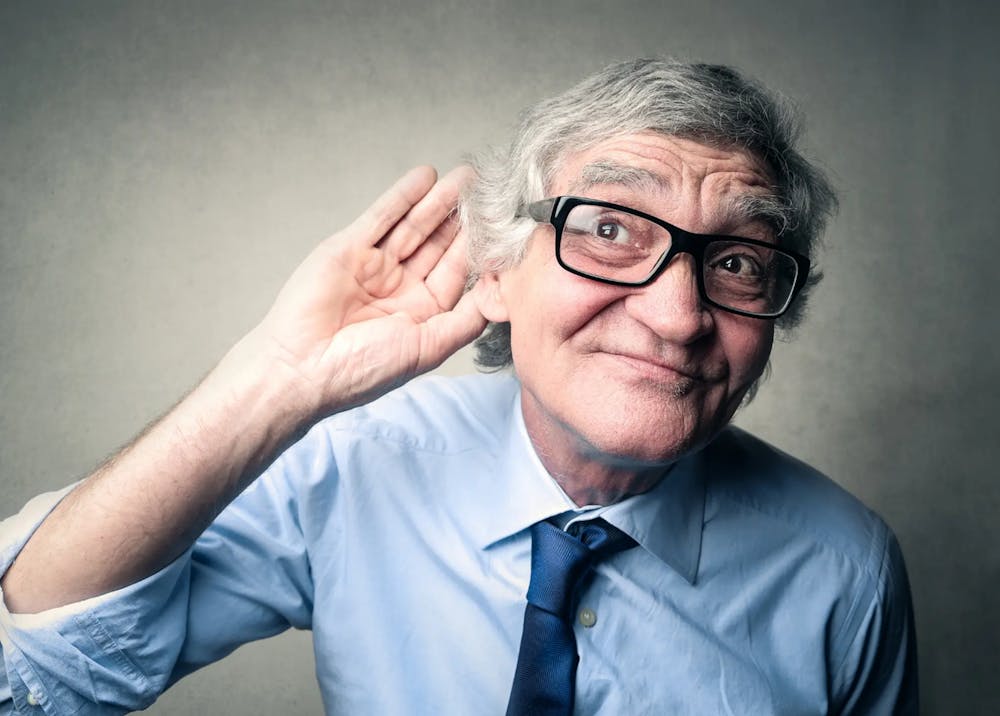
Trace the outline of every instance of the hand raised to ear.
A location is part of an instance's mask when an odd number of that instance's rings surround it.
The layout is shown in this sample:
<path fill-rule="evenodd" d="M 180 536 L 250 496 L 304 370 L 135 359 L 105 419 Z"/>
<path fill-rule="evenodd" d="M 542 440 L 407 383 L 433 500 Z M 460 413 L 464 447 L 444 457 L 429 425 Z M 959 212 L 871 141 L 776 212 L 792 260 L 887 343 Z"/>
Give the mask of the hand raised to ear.
<path fill-rule="evenodd" d="M 303 395 L 316 400 L 316 412 L 329 413 L 363 403 L 438 365 L 481 333 L 486 323 L 471 295 L 462 296 L 467 277 L 464 236 L 458 232 L 454 214 L 461 186 L 472 177 L 470 168 L 460 166 L 439 180 L 431 167 L 417 167 L 403 176 L 351 225 L 322 242 L 293 273 L 262 323 L 250 334 L 257 348 L 290 367 L 302 378 Z"/>
<path fill-rule="evenodd" d="M 479 334 L 486 324 L 471 293 L 462 297 L 466 274 L 464 242 L 452 218 L 461 184 L 469 178 L 469 169 L 458 169 L 437 182 L 434 170 L 424 167 L 411 170 L 349 227 L 322 242 L 294 272 L 263 321 L 238 343 L 189 395 L 63 499 L 35 532 L 3 579 L 4 600 L 9 609 L 29 614 L 104 594 L 149 576 L 185 552 L 221 510 L 315 422 L 329 414 L 368 401 L 421 372 L 429 370 Z"/>

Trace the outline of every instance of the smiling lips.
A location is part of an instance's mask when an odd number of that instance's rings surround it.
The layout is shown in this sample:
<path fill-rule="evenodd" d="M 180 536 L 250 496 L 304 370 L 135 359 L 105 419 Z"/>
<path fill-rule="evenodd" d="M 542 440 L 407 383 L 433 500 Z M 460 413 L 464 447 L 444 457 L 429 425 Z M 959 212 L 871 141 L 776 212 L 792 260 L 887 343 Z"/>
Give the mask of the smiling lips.
<path fill-rule="evenodd" d="M 678 376 L 685 380 L 697 383 L 704 383 L 713 381 L 715 377 L 697 368 L 683 366 L 666 361 L 659 357 L 643 355 L 637 353 L 611 350 L 605 350 L 606 354 L 627 363 L 643 372 L 657 374 L 661 376 Z"/>

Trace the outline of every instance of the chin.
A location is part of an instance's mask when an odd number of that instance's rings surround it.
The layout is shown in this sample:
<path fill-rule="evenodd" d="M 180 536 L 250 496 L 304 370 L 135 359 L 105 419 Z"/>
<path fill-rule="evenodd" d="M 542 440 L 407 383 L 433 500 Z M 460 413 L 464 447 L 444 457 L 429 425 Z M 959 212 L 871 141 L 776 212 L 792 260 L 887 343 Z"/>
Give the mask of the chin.
<path fill-rule="evenodd" d="M 651 465 L 670 463 L 701 448 L 713 439 L 729 422 L 732 413 L 718 405 L 705 405 L 702 396 L 673 397 L 666 399 L 661 395 L 652 399 L 634 395 L 632 400 L 605 401 L 602 414 L 578 432 L 583 441 L 591 446 L 595 453 L 606 456 L 606 460 L 634 464 Z"/>
<path fill-rule="evenodd" d="M 657 429 L 625 433 L 619 432 L 617 436 L 608 437 L 606 432 L 603 437 L 596 436 L 592 439 L 583 438 L 592 459 L 608 465 L 622 468 L 635 467 L 645 468 L 668 465 L 707 444 L 717 431 L 681 431 L 663 430 L 664 425 L 660 424 Z"/>

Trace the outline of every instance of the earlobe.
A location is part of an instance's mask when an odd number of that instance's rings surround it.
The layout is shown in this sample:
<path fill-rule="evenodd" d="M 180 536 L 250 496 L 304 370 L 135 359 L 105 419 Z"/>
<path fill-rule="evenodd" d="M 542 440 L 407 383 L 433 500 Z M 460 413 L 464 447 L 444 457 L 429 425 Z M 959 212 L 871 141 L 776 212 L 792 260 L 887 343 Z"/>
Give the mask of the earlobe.
<path fill-rule="evenodd" d="M 501 288 L 501 276 L 499 272 L 491 271 L 482 273 L 475 288 L 476 300 L 481 314 L 488 320 L 495 323 L 501 323 L 509 320 L 509 315 Z"/>

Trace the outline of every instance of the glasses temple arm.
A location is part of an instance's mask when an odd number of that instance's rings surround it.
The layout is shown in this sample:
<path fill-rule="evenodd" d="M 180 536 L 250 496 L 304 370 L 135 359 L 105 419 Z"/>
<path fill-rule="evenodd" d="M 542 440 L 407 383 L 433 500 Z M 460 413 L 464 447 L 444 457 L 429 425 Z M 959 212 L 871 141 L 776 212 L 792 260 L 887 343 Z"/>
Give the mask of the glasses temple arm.
<path fill-rule="evenodd" d="M 550 198 L 526 204 L 522 204 L 518 209 L 515 216 L 520 218 L 527 217 L 541 223 L 549 223 L 553 217 L 554 208 L 558 198 Z"/>

